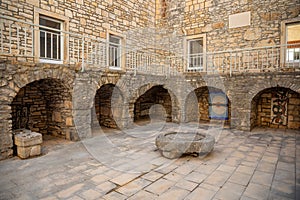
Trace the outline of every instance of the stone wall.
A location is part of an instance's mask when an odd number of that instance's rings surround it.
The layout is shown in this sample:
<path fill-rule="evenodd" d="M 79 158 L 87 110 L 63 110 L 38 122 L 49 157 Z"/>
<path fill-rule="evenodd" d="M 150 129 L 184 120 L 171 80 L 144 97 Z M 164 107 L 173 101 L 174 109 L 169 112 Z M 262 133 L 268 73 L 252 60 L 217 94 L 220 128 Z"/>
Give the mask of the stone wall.
<path fill-rule="evenodd" d="M 184 122 L 186 117 L 190 115 L 189 109 L 186 111 L 186 104 L 189 94 L 197 88 L 212 87 L 227 94 L 230 104 L 229 109 L 230 127 L 241 130 L 251 130 L 254 120 L 251 116 L 251 111 L 255 97 L 268 88 L 280 87 L 292 89 L 294 93 L 289 102 L 289 122 L 295 122 L 294 125 L 290 124 L 287 128 L 296 128 L 299 124 L 299 112 L 300 72 L 290 72 L 256 73 L 225 75 L 203 75 L 203 73 L 188 73 L 183 76 L 170 77 L 117 72 L 92 68 L 84 72 L 76 72 L 74 65 L 25 64 L 1 63 L 0 68 L 0 109 L 1 160 L 12 155 L 12 128 L 18 128 L 17 123 L 11 120 L 15 114 L 17 102 L 24 101 L 29 101 L 32 106 L 32 117 L 41 116 L 39 112 L 46 113 L 47 125 L 47 133 L 58 135 L 72 139 L 78 139 L 77 134 L 81 134 L 80 138 L 88 137 L 91 129 L 92 115 L 91 110 L 94 106 L 96 91 L 104 85 L 116 85 L 122 94 L 122 114 L 110 115 L 108 111 L 103 113 L 110 117 L 121 116 L 122 127 L 128 127 L 136 116 L 140 117 L 148 115 L 149 104 L 162 104 L 167 112 L 167 121 Z M 198 94 L 200 105 L 199 110 L 203 120 L 207 120 L 207 97 L 208 93 L 199 89 Z M 105 90 L 106 94 L 100 89 L 100 96 L 110 97 L 111 90 Z M 35 124 L 40 131 L 46 133 L 46 129 L 41 124 Z M 137 104 L 142 105 L 145 109 L 138 108 L 134 110 Z M 40 110 L 36 110 L 34 103 L 40 106 Z M 42 122 L 41 118 L 34 119 Z M 33 126 L 29 122 L 28 127 Z M 69 137 L 66 131 L 70 131 Z M 48 105 L 44 106 L 48 100 Z M 145 114 L 140 115 L 141 111 Z"/>
<path fill-rule="evenodd" d="M 281 30 L 281 21 L 298 17 L 300 13 L 300 4 L 298 0 L 272 0 L 268 1 L 254 0 L 235 0 L 231 1 L 227 0 L 214 1 L 210 0 L 157 0 L 157 25 L 163 27 L 169 26 L 170 35 L 176 31 L 177 32 L 187 36 L 201 34 L 206 34 L 207 49 L 206 50 L 210 52 L 239 48 L 252 47 L 271 46 L 276 44 L 280 44 Z M 250 12 L 250 25 L 234 28 L 229 28 L 229 16 L 235 14 L 244 12 Z"/>
<path fill-rule="evenodd" d="M 185 36 L 200 34 L 206 34 L 207 51 L 211 52 L 215 51 L 249 47 L 266 46 L 271 46 L 276 44 L 280 44 L 281 30 L 281 21 L 298 17 L 300 13 L 300 5 L 298 0 L 271 0 L 267 2 L 258 0 L 236 0 L 232 1 L 192 0 L 159 0 L 141 1 L 121 0 L 115 1 L 111 0 L 107 1 L 102 1 L 98 0 L 93 2 L 81 0 L 60 1 L 56 0 L 47 1 L 37 0 L 21 0 L 13 1 L 5 0 L 0 2 L 0 11 L 5 15 L 33 23 L 35 14 L 35 7 L 48 12 L 66 17 L 69 21 L 68 30 L 71 32 L 83 35 L 83 34 L 100 38 L 106 38 L 108 32 L 118 33 L 126 37 L 131 48 L 146 49 L 159 49 L 167 52 L 172 55 L 183 55 L 183 41 Z M 229 15 L 250 11 L 251 20 L 249 25 L 236 28 L 229 28 Z"/>
<path fill-rule="evenodd" d="M 227 96 L 230 102 L 230 127 L 234 129 L 244 130 L 249 131 L 256 126 L 254 121 L 256 121 L 255 114 L 255 104 L 253 100 L 260 92 L 270 88 L 279 87 L 288 88 L 299 94 L 300 92 L 300 76 L 299 72 L 274 72 L 272 73 L 258 73 L 236 74 L 231 76 L 227 75 L 215 76 L 204 76 L 200 73 L 191 73 L 186 75 L 186 80 L 195 88 L 199 88 L 204 86 L 208 86 L 218 88 L 222 90 Z M 250 112 L 253 107 L 254 111 Z"/>
<path fill-rule="evenodd" d="M 93 2 L 80 0 L 63 1 L 53 0 L 49 1 L 35 0 L 25 0 L 11 1 L 5 0 L 0 2 L 0 11 L 5 15 L 13 17 L 33 23 L 36 8 L 53 13 L 53 18 L 56 15 L 64 16 L 69 21 L 67 30 L 76 34 L 94 36 L 98 38 L 106 38 L 108 33 L 119 34 L 123 36 L 128 46 L 127 53 L 132 52 L 146 51 L 160 55 L 165 56 L 169 55 L 182 57 L 187 49 L 184 45 L 185 37 L 200 34 L 206 34 L 206 50 L 210 52 L 224 50 L 231 50 L 237 48 L 269 46 L 280 44 L 281 30 L 281 21 L 291 19 L 299 16 L 300 12 L 300 5 L 298 0 L 271 0 L 267 2 L 258 0 L 236 0 L 232 1 L 192 0 L 161 0 L 139 1 L 117 0 L 102 1 L 98 0 Z M 251 20 L 249 25 L 236 28 L 229 28 L 229 15 L 250 11 Z M 132 58 L 134 63 L 136 58 Z"/>
<path fill-rule="evenodd" d="M 12 129 L 14 130 L 16 129 L 25 128 L 35 132 L 38 132 L 44 134 L 48 134 L 47 128 L 48 124 L 47 123 L 47 109 L 46 107 L 47 103 L 45 98 L 40 88 L 40 83 L 34 82 L 30 84 L 20 89 L 20 90 L 14 99 L 11 105 L 12 113 Z"/>
<path fill-rule="evenodd" d="M 6 15 L 27 21 L 33 23 L 34 13 L 34 8 L 39 8 L 54 13 L 68 17 L 70 21 L 69 26 L 69 31 L 80 34 L 86 34 L 98 37 L 106 38 L 106 32 L 109 30 L 120 33 L 139 27 L 146 27 L 153 26 L 155 18 L 155 7 L 154 0 L 146 1 L 121 0 L 115 1 L 111 0 L 105 1 L 98 0 L 94 1 L 78 0 L 70 0 L 66 1 L 54 0 L 47 1 L 41 0 L 17 0 L 15 1 L 5 0 L 0 2 L 0 12 Z"/>
<path fill-rule="evenodd" d="M 238 48 L 262 46 L 271 46 L 275 44 L 280 44 L 280 33 L 281 26 L 280 21 L 297 17 L 300 13 L 300 5 L 298 0 L 272 0 L 267 2 L 258 0 L 222 1 L 213 1 L 207 0 L 195 1 L 189 0 L 186 4 L 185 17 L 183 26 L 186 30 L 188 34 L 196 34 L 207 33 L 207 50 L 211 52 L 214 51 Z M 250 24 L 251 25 L 237 28 L 229 28 L 229 15 L 249 11 L 251 11 L 251 19 Z"/>

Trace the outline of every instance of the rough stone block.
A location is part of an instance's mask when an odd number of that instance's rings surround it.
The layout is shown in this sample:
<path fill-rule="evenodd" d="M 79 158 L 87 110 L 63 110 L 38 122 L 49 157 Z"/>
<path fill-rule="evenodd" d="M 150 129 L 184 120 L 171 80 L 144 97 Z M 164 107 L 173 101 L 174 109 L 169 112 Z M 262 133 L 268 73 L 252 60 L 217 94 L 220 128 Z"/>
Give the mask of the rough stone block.
<path fill-rule="evenodd" d="M 26 3 L 31 4 L 35 6 L 39 6 L 39 0 L 26 0 Z"/>
<path fill-rule="evenodd" d="M 53 116 L 52 117 L 53 121 L 58 122 L 62 122 L 62 120 L 61 113 L 59 112 L 53 112 Z"/>
<path fill-rule="evenodd" d="M 17 146 L 17 153 L 20 158 L 25 159 L 30 157 L 37 156 L 41 154 L 41 145 L 36 145 L 32 146 L 26 147 Z"/>
<path fill-rule="evenodd" d="M 15 143 L 15 144 L 17 147 L 17 155 L 21 158 L 23 159 L 31 157 L 40 155 L 41 153 L 41 145 L 40 145 L 42 142 L 42 134 L 36 132 L 32 132 L 29 130 L 21 129 L 14 132 L 18 133 L 14 135 Z"/>
<path fill-rule="evenodd" d="M 67 117 L 66 120 L 66 125 L 69 126 L 73 126 L 73 119 L 71 117 Z"/>
<path fill-rule="evenodd" d="M 0 154 L 0 160 L 2 160 L 13 156 L 13 150 L 11 149 L 4 149 L 6 150 L 2 150 L 2 152 Z"/>
<path fill-rule="evenodd" d="M 288 124 L 288 128 L 293 129 L 299 129 L 300 127 L 300 122 L 291 122 L 291 120 Z"/>
<path fill-rule="evenodd" d="M 42 142 L 42 134 L 35 132 L 31 132 L 30 130 L 26 130 L 19 133 L 14 136 L 15 138 L 15 145 L 19 147 L 27 147 L 41 144 Z"/>
<path fill-rule="evenodd" d="M 298 105 L 300 104 L 300 99 L 296 98 L 290 98 L 289 100 L 289 104 Z"/>
<path fill-rule="evenodd" d="M 65 101 L 64 103 L 64 107 L 67 109 L 71 109 L 72 107 L 72 102 L 70 101 Z"/>

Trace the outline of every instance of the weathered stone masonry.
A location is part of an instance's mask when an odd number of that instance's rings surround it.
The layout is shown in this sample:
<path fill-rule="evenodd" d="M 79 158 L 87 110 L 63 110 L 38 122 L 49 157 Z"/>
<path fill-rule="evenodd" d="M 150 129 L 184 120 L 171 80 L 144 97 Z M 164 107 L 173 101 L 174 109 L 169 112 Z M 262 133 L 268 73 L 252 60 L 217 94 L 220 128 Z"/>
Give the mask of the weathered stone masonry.
<path fill-rule="evenodd" d="M 251 120 L 251 127 L 260 126 L 276 128 L 282 128 L 299 129 L 300 115 L 300 94 L 293 91 L 287 88 L 282 88 L 277 86 L 272 88 L 264 90 L 258 94 L 253 98 L 251 114 L 252 119 Z M 271 100 L 272 96 L 278 92 L 276 91 L 287 91 L 288 93 L 287 117 L 288 123 L 287 121 L 287 125 L 276 124 L 272 123 L 271 112 Z M 284 112 L 284 110 L 278 110 L 278 112 Z"/>
<path fill-rule="evenodd" d="M 4 158 L 12 155 L 12 129 L 27 128 L 33 131 L 37 131 L 43 134 L 50 134 L 68 139 L 77 139 L 78 137 L 74 126 L 72 112 L 72 91 L 75 72 L 74 67 L 72 68 L 63 65 L 35 64 L 26 63 L 20 64 L 12 64 L 2 63 L 0 67 L 1 87 L 0 100 L 1 116 L 0 114 L 1 156 Z"/>
<path fill-rule="evenodd" d="M 228 97 L 229 123 L 231 128 L 243 130 L 250 130 L 256 126 L 264 126 L 276 128 L 283 128 L 300 129 L 299 109 L 300 77 L 300 72 L 294 70 L 273 72 L 225 75 L 204 75 L 200 73 L 187 73 L 180 76 L 171 77 L 128 73 L 117 71 L 103 70 L 108 66 L 86 66 L 86 72 L 78 72 L 78 65 L 35 64 L 32 57 L 25 58 L 12 55 L 1 55 L 0 74 L 0 159 L 12 156 L 13 151 L 12 130 L 23 127 L 46 134 L 50 134 L 72 140 L 76 140 L 91 136 L 92 126 L 95 122 L 105 126 L 122 128 L 131 126 L 134 120 L 142 116 L 148 117 L 148 110 L 147 101 L 151 99 L 151 105 L 158 103 L 165 107 L 168 121 L 181 122 L 209 120 L 208 111 L 208 95 L 207 88 L 214 88 L 218 91 L 222 91 Z M 256 0 L 219 1 L 203 0 L 190 0 L 186 1 L 168 0 L 135 1 L 131 0 L 107 1 L 89 1 L 79 0 L 59 1 L 21 0 L 11 1 L 5 0 L 0 2 L 0 10 L 4 15 L 34 23 L 41 9 L 44 13 L 53 13 L 52 17 L 58 16 L 64 16 L 67 21 L 65 30 L 75 33 L 89 35 L 99 38 L 107 38 L 108 33 L 118 34 L 126 40 L 130 46 L 140 49 L 153 51 L 162 55 L 184 55 L 183 45 L 185 37 L 200 34 L 206 34 L 206 51 L 228 50 L 247 47 L 268 46 L 281 43 L 281 22 L 298 17 L 300 13 L 300 6 L 297 0 L 272 0 L 267 2 Z M 279 87 L 290 90 L 291 95 L 288 106 L 288 124 L 284 126 L 270 125 L 270 92 Z M 245 11 L 251 11 L 251 21 L 249 26 L 229 29 L 228 15 Z M 112 88 L 118 88 L 120 98 L 113 98 L 113 102 L 117 102 L 117 107 L 111 103 Z M 158 87 L 161 91 L 147 97 L 148 92 Z M 146 105 L 145 109 L 137 109 L 140 104 Z M 196 109 L 187 105 L 195 104 Z M 153 95 L 158 99 L 153 102 Z M 7 63 L 3 60 L 13 60 Z M 22 62 L 27 60 L 31 63 Z"/>
<path fill-rule="evenodd" d="M 207 51 L 211 52 L 216 51 L 233 49 L 238 48 L 243 48 L 269 46 L 276 44 L 280 44 L 281 40 L 281 21 L 298 17 L 300 12 L 300 8 L 299 1 L 295 0 L 271 0 L 267 1 L 255 0 L 221 0 L 217 1 L 209 0 L 159 0 L 168 5 L 165 9 L 165 17 L 160 17 L 162 13 L 158 12 L 158 26 L 161 25 L 161 27 L 170 26 L 171 31 L 185 32 L 186 35 L 206 34 L 207 46 Z M 235 28 L 229 28 L 229 15 L 248 11 L 251 11 L 251 19 L 250 26 L 247 26 Z"/>
<path fill-rule="evenodd" d="M 95 0 L 97 1 L 73 0 L 64 1 L 56 0 L 45 1 L 41 0 L 19 0 L 15 1 L 5 0 L 0 2 L 0 9 L 2 14 L 15 17 L 27 21 L 33 22 L 34 14 L 34 8 L 40 8 L 40 9 L 68 17 L 70 21 L 69 27 L 69 31 L 80 34 L 85 34 L 99 37 L 106 38 L 107 29 L 118 33 L 122 33 L 128 30 L 140 27 L 154 26 L 155 10 L 154 0 L 146 1 L 121 0 L 115 1 L 111 0 L 105 1 Z"/>
<path fill-rule="evenodd" d="M 33 82 L 27 85 L 20 90 L 16 96 L 11 104 L 12 108 L 12 113 L 13 129 L 17 129 L 24 128 L 32 130 L 30 131 L 38 132 L 44 134 L 49 134 L 66 138 L 71 139 L 70 132 L 68 128 L 73 126 L 72 117 L 72 98 L 67 88 L 65 88 L 59 80 L 53 79 L 41 79 L 41 80 Z"/>
<path fill-rule="evenodd" d="M 144 118 L 149 118 L 149 109 L 155 104 L 161 104 L 165 110 L 166 114 L 164 117 L 166 121 L 172 121 L 172 105 L 171 98 L 168 92 L 169 91 L 165 89 L 161 86 L 154 86 L 144 94 L 138 98 L 138 99 L 135 104 L 134 111 L 134 116 L 135 120 L 141 119 Z"/>
<path fill-rule="evenodd" d="M 94 125 L 98 126 L 99 124 L 102 126 L 113 128 L 117 128 L 119 126 L 118 125 L 115 120 L 122 116 L 122 112 L 123 108 L 122 106 L 123 102 L 123 99 L 121 91 L 114 85 L 109 83 L 104 85 L 99 89 L 98 89 L 96 94 L 94 103 L 95 103 L 96 120 L 94 120 Z"/>
<path fill-rule="evenodd" d="M 197 88 L 212 87 L 221 89 L 227 96 L 230 102 L 230 127 L 245 130 L 249 130 L 255 126 L 263 125 L 252 121 L 251 114 L 253 101 L 260 92 L 266 89 L 277 87 L 289 88 L 293 91 L 289 107 L 294 113 L 290 112 L 290 122 L 294 122 L 286 127 L 291 128 L 300 129 L 299 115 L 299 108 L 300 76 L 299 72 L 284 72 L 259 74 L 244 74 L 229 76 L 209 76 L 201 79 L 201 74 L 188 74 L 184 77 L 172 77 L 168 79 L 164 76 L 149 76 L 129 74 L 120 74 L 115 72 L 95 71 L 96 70 L 75 73 L 74 66 L 65 66 L 44 64 L 32 65 L 23 65 L 1 64 L 1 124 L 1 151 L 2 158 L 9 157 L 12 153 L 12 129 L 17 127 L 23 119 L 22 117 L 13 120 L 11 115 L 16 115 L 17 103 L 23 101 L 23 107 L 27 109 L 26 105 L 31 105 L 30 116 L 25 123 L 29 128 L 43 133 L 57 135 L 69 139 L 78 139 L 78 133 L 80 138 L 88 137 L 90 135 L 92 120 L 92 110 L 95 101 L 96 91 L 103 86 L 110 84 L 116 85 L 123 96 L 123 102 L 121 116 L 118 120 L 121 120 L 121 125 L 127 126 L 132 123 L 135 116 L 134 105 L 140 97 L 153 87 L 162 85 L 171 96 L 172 116 L 172 121 L 179 122 L 189 121 L 188 117 L 191 113 L 186 111 L 185 105 L 189 94 Z M 58 107 L 52 106 L 45 103 L 48 100 L 54 105 L 58 103 Z M 163 103 L 166 99 L 163 99 L 157 103 Z M 207 115 L 198 114 L 207 119 Z M 57 98 L 57 103 L 50 98 Z M 69 113 L 72 108 L 72 115 Z M 39 105 L 38 109 L 35 105 Z M 46 119 L 47 123 L 43 123 Z M 59 94 L 63 91 L 64 94 Z M 258 111 L 257 116 L 260 115 Z"/>
<path fill-rule="evenodd" d="M 223 93 L 225 97 L 226 95 L 221 89 L 203 86 L 204 87 L 197 88 L 189 94 L 189 95 L 186 100 L 186 114 L 187 112 L 186 119 L 188 121 L 194 121 L 198 122 L 201 121 L 208 122 L 211 120 L 209 114 L 209 108 L 210 104 L 209 99 L 209 94 L 212 93 L 218 92 L 219 93 Z M 224 121 L 227 123 L 230 123 L 230 112 L 231 114 L 230 105 L 230 101 L 228 101 L 227 109 L 228 113 L 228 120 Z M 193 98 L 195 94 L 196 98 Z"/>

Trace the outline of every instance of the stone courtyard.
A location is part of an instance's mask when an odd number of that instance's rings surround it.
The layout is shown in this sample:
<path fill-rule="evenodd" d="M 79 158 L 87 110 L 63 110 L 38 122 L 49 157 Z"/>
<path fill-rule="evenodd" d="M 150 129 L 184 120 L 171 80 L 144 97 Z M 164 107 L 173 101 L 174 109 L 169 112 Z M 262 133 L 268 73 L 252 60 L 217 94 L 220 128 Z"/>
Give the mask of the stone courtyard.
<path fill-rule="evenodd" d="M 154 143 L 154 138 L 159 132 L 181 128 L 190 128 L 197 129 L 198 125 L 192 123 L 181 125 L 170 123 L 148 123 L 123 132 L 111 129 L 93 129 L 93 137 L 79 142 L 72 142 L 59 139 L 51 140 L 49 146 L 46 138 L 44 143 L 42 156 L 24 160 L 15 157 L 7 160 L 0 161 L 0 199 L 119 199 L 201 199 L 205 200 L 212 199 L 220 200 L 225 199 L 231 200 L 236 199 L 248 200 L 257 199 L 300 199 L 300 139 L 299 130 L 289 130 L 262 128 L 257 128 L 251 132 L 232 130 L 209 124 L 198 127 L 215 136 L 217 142 L 212 153 L 203 158 L 188 156 L 184 156 L 178 159 L 170 160 L 161 156 Z"/>
<path fill-rule="evenodd" d="M 300 199 L 300 0 L 294 0 L 119 0 L 0 0 L 0 200 L 21 199 L 108 199 L 178 199 L 253 200 Z M 190 154 L 174 159 L 167 159 L 161 154 L 170 155 L 171 150 L 161 151 L 154 142 L 159 134 L 188 131 L 210 134 L 216 142 L 211 153 L 202 155 L 200 150 L 190 150 Z M 188 138 L 184 134 L 179 142 Z"/>

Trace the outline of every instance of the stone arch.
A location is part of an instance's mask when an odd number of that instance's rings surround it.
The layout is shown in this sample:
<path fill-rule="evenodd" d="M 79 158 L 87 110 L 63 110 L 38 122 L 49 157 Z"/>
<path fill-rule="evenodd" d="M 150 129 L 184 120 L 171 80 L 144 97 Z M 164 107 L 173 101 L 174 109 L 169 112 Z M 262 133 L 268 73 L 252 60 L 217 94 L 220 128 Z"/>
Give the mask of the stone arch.
<path fill-rule="evenodd" d="M 121 75 L 120 73 L 107 72 L 99 73 L 99 71 L 94 71 L 96 72 L 89 71 L 89 73 L 82 74 L 78 74 L 75 80 L 74 89 L 73 95 L 74 95 L 73 99 L 74 105 L 74 120 L 78 134 L 81 139 L 88 138 L 92 136 L 92 127 L 99 126 L 95 108 L 95 97 L 97 92 L 103 85 L 110 84 L 116 85 L 120 79 Z"/>
<path fill-rule="evenodd" d="M 145 84 L 141 86 L 133 91 L 129 101 L 129 114 L 133 120 L 135 119 L 135 115 L 136 103 L 139 99 L 140 98 L 153 88 L 160 87 L 161 91 L 165 90 L 164 91 L 164 93 L 169 95 L 168 99 L 170 104 L 168 109 L 167 110 L 167 121 L 171 121 L 176 122 L 180 119 L 179 112 L 180 109 L 178 100 L 176 94 L 171 90 L 167 84 L 156 82 L 150 82 L 152 83 Z M 155 104 L 161 104 L 158 102 L 152 102 L 153 106 Z"/>
<path fill-rule="evenodd" d="M 44 68 L 40 67 L 35 67 L 31 70 L 25 73 L 20 72 L 15 74 L 13 77 L 13 83 L 15 86 L 13 91 L 16 93 L 12 96 L 15 96 L 20 89 L 30 83 L 36 81 L 43 79 L 54 78 L 52 79 L 57 79 L 61 80 L 64 84 L 66 88 L 67 88 L 71 91 L 73 87 L 72 86 L 75 76 L 75 72 L 71 69 L 64 67 L 57 66 L 57 68 L 53 68 L 47 67 Z"/>
<path fill-rule="evenodd" d="M 264 84 L 259 83 L 255 83 L 251 90 L 249 92 L 249 104 L 250 104 L 253 98 L 260 92 L 266 89 L 274 87 L 279 87 L 288 88 L 296 92 L 300 93 L 300 84 L 297 84 L 296 81 L 297 78 L 293 76 L 291 77 L 287 77 L 275 79 L 264 79 Z"/>
<path fill-rule="evenodd" d="M 10 105 L 15 106 L 28 107 L 28 112 L 43 113 L 47 112 L 45 106 L 51 107 L 52 111 L 57 111 L 57 109 L 62 109 L 62 108 L 66 109 L 64 114 L 69 113 L 63 118 L 70 124 L 72 124 L 72 117 L 71 113 L 72 107 L 72 95 L 70 91 L 66 87 L 61 80 L 52 78 L 45 78 L 47 79 L 42 79 L 29 83 L 23 87 L 22 87 L 14 98 Z M 13 124 L 13 128 L 17 129 L 18 128 L 29 128 L 29 124 L 17 123 Z M 49 121 L 48 122 L 52 120 L 59 121 L 53 118 L 61 118 L 61 113 L 56 113 L 51 116 L 46 116 L 50 118 L 46 120 Z M 32 131 L 40 132 L 46 134 L 48 133 L 48 131 L 42 130 L 37 129 L 31 126 Z M 13 122 L 16 122 L 14 118 L 15 110 L 12 110 L 13 116 Z"/>
<path fill-rule="evenodd" d="M 152 87 L 146 91 L 135 101 L 134 106 L 134 119 L 135 121 L 141 119 L 150 117 L 150 110 L 153 105 L 158 104 L 163 105 L 161 106 L 165 109 L 156 112 L 160 112 L 155 114 L 160 115 L 167 115 L 162 117 L 167 121 L 171 121 L 172 119 L 172 108 L 171 97 L 167 89 L 163 88 L 162 85 L 157 85 Z"/>
<path fill-rule="evenodd" d="M 106 83 L 108 84 L 103 84 L 96 92 L 94 99 L 95 111 L 96 116 L 93 117 L 93 125 L 95 125 L 95 123 L 99 124 L 100 126 L 104 126 L 110 128 L 118 128 L 119 123 L 122 119 L 123 115 L 124 103 L 124 98 L 122 93 L 120 89 L 116 85 L 111 83 Z"/>
<path fill-rule="evenodd" d="M 201 87 L 196 88 L 187 95 L 186 97 L 184 109 L 186 114 L 185 119 L 186 122 L 196 122 L 200 123 L 205 122 L 209 122 L 213 119 L 216 123 L 216 120 L 230 124 L 231 112 L 231 102 L 226 93 L 221 89 L 211 86 L 202 85 Z M 211 100 L 209 100 L 213 98 L 219 98 L 222 102 Z M 224 97 L 225 94 L 225 99 Z"/>
<path fill-rule="evenodd" d="M 149 83 L 144 85 L 143 85 L 139 87 L 133 91 L 131 96 L 130 98 L 130 102 L 134 102 L 142 95 L 150 89 L 155 86 L 162 85 L 158 83 Z"/>
<path fill-rule="evenodd" d="M 12 113 L 12 131 L 13 133 L 19 129 L 27 129 L 31 131 L 41 133 L 44 139 L 48 140 L 50 135 L 70 140 L 76 140 L 77 137 L 73 121 L 72 110 L 72 95 L 61 80 L 52 78 L 47 78 L 31 82 L 21 88 L 14 98 L 10 105 Z"/>
<path fill-rule="evenodd" d="M 72 84 L 74 80 L 75 74 L 73 69 L 58 65 L 39 64 L 37 65 L 13 65 L 5 64 L 6 70 L 2 78 L 0 98 L 1 98 L 1 110 L 3 110 L 3 114 L 1 114 L 0 127 L 1 140 L 3 141 L 1 144 L 1 152 L 0 159 L 9 157 L 13 155 L 12 146 L 13 148 L 12 132 L 12 128 L 13 124 L 11 115 L 12 111 L 11 105 L 14 99 L 21 89 L 27 85 L 36 81 L 50 78 L 60 80 L 68 92 L 72 94 Z M 69 129 L 70 133 L 64 137 L 69 137 L 72 139 L 76 139 L 75 128 L 70 126 Z M 72 124 L 72 119 L 68 121 Z M 72 101 L 71 104 L 72 107 Z"/>
<path fill-rule="evenodd" d="M 281 129 L 300 129 L 300 93 L 290 88 L 277 86 L 273 87 L 266 88 L 258 92 L 251 100 L 250 128 L 250 130 L 256 127 L 283 128 Z"/>
<path fill-rule="evenodd" d="M 89 85 L 90 85 L 91 90 L 92 94 L 91 92 L 92 101 L 93 101 L 95 96 L 97 92 L 102 86 L 110 84 L 116 86 L 121 92 L 122 90 L 122 95 L 125 96 L 124 92 L 126 88 L 120 87 L 118 84 L 119 79 L 120 81 L 120 75 L 115 73 L 111 74 L 110 73 L 106 73 L 104 74 L 94 76 L 96 77 L 91 77 L 90 80 L 86 80 L 83 82 L 88 82 L 90 81 Z M 93 106 L 95 105 L 91 104 L 91 108 L 95 107 Z"/>

